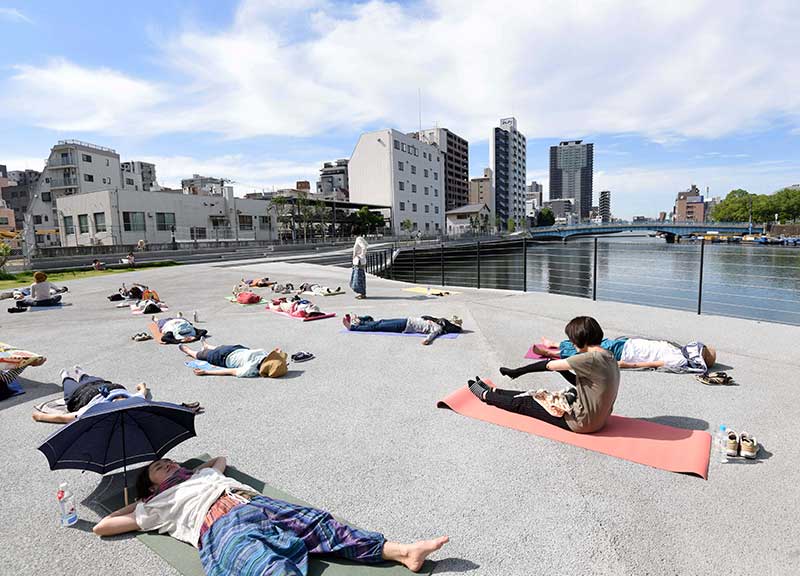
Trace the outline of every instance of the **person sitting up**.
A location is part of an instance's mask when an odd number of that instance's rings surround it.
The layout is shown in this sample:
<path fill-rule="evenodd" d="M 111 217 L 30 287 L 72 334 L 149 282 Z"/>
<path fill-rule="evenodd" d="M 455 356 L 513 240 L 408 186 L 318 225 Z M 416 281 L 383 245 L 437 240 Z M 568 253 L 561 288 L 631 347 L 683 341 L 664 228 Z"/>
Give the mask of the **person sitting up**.
<path fill-rule="evenodd" d="M 359 316 L 346 314 L 343 319 L 343 324 L 349 331 L 379 332 L 414 333 L 429 334 L 422 342 L 423 345 L 429 345 L 440 335 L 448 333 L 458 333 L 462 331 L 462 320 L 454 315 L 451 320 L 428 316 L 375 320 L 370 316 Z"/>
<path fill-rule="evenodd" d="M 609 350 L 618 362 L 620 369 L 659 369 L 671 372 L 693 372 L 704 373 L 710 370 L 716 362 L 716 352 L 714 348 L 697 341 L 681 346 L 668 341 L 637 338 L 620 337 L 615 339 L 604 338 L 600 344 L 602 348 Z M 578 353 L 575 347 L 569 340 L 558 342 L 542 338 L 540 344 L 533 346 L 533 351 L 541 356 L 565 359 Z M 558 348 L 558 353 L 553 349 Z"/>
<path fill-rule="evenodd" d="M 567 399 L 568 405 L 561 416 L 554 416 L 534 397 L 537 393 L 492 388 L 478 378 L 468 381 L 470 391 L 485 403 L 507 411 L 525 415 L 577 433 L 591 433 L 602 429 L 612 412 L 618 391 L 620 375 L 616 360 L 610 352 L 600 346 L 603 339 L 603 330 L 594 318 L 582 316 L 572 319 L 565 327 L 566 334 L 579 353 L 566 359 L 552 360 L 544 359 L 516 369 L 500 368 L 500 374 L 514 379 L 528 373 L 551 371 L 557 371 L 573 386 L 561 396 Z"/>
<path fill-rule="evenodd" d="M 268 353 L 262 349 L 250 349 L 240 345 L 229 345 L 211 346 L 203 339 L 201 350 L 195 351 L 184 344 L 179 345 L 179 349 L 191 358 L 207 362 L 219 368 L 211 370 L 195 368 L 194 373 L 201 376 L 208 375 L 246 377 L 263 377 L 276 378 L 287 374 L 287 354 L 277 348 Z"/>
<path fill-rule="evenodd" d="M 151 320 L 156 323 L 161 333 L 161 342 L 169 344 L 186 343 L 193 342 L 207 335 L 207 330 L 197 328 L 191 323 L 180 315 L 178 318 L 168 318 L 158 319 L 154 316 Z"/>
<path fill-rule="evenodd" d="M 94 259 L 92 263 L 92 269 L 96 271 L 100 271 L 105 270 L 104 262 L 103 264 L 99 259 Z"/>
<path fill-rule="evenodd" d="M 68 289 L 64 287 L 59 288 L 47 281 L 47 274 L 43 272 L 39 271 L 34 273 L 34 282 L 30 287 L 30 295 L 17 301 L 15 305 L 19 308 L 50 306 L 55 306 L 59 304 L 62 298 L 61 293 L 66 292 Z"/>
<path fill-rule="evenodd" d="M 152 395 L 148 387 L 143 382 L 136 385 L 135 392 L 131 393 L 122 385 L 113 383 L 103 378 L 90 375 L 84 371 L 78 365 L 68 370 L 62 370 L 63 406 L 66 410 L 55 413 L 46 412 L 39 407 L 34 408 L 32 415 L 33 420 L 39 422 L 62 424 L 67 424 L 81 417 L 91 407 L 104 402 L 112 402 L 133 397 L 138 397 L 148 400 L 152 400 Z M 183 406 L 191 409 L 198 414 L 203 413 L 204 409 L 196 402 L 183 404 Z"/>
<path fill-rule="evenodd" d="M 14 394 L 10 388 L 10 384 L 18 378 L 28 366 L 40 366 L 46 361 L 46 357 L 39 357 L 25 365 L 3 370 L 0 370 L 0 401 L 10 397 Z"/>
<path fill-rule="evenodd" d="M 134 252 L 130 251 L 125 259 L 123 259 L 119 262 L 122 264 L 126 264 L 133 268 L 135 267 L 135 259 Z"/>
<path fill-rule="evenodd" d="M 355 562 L 369 564 L 390 561 L 399 562 L 415 573 L 421 569 L 426 558 L 449 541 L 447 536 L 404 544 L 389 541 L 380 533 L 358 529 L 339 522 L 328 512 L 263 496 L 257 490 L 224 475 L 227 464 L 226 457 L 216 457 L 193 469 L 184 468 L 170 459 L 158 460 L 143 468 L 136 483 L 139 500 L 108 515 L 94 526 L 93 532 L 100 536 L 111 536 L 133 531 L 158 530 L 199 549 L 200 560 L 207 575 L 244 574 L 306 575 L 308 568 L 308 554 L 332 554 Z"/>

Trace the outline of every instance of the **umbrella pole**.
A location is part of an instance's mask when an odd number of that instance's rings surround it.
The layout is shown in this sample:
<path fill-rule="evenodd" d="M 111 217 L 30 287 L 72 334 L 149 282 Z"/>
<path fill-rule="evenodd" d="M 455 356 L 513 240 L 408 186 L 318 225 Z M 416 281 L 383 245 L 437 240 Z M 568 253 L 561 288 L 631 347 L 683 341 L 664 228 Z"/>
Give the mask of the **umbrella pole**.
<path fill-rule="evenodd" d="M 125 506 L 129 505 L 127 476 L 126 459 L 125 429 L 124 423 L 125 419 L 124 413 L 121 417 L 122 445 L 123 455 L 123 468 L 124 490 L 124 498 Z"/>

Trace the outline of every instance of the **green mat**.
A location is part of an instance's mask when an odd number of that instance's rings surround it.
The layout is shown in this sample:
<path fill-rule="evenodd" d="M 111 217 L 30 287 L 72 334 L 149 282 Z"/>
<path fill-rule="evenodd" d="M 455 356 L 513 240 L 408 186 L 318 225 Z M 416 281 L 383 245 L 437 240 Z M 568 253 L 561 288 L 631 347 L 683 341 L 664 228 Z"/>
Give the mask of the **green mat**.
<path fill-rule="evenodd" d="M 200 560 L 198 550 L 190 545 L 168 536 L 154 532 L 140 533 L 137 538 L 184 576 L 205 576 Z M 323 575 L 328 576 L 408 576 L 413 573 L 401 565 L 390 563 L 375 565 L 361 564 L 331 556 L 309 555 L 309 576 Z M 224 474 L 258 490 L 266 496 L 309 507 L 310 505 L 282 491 L 267 485 L 262 481 L 240 471 L 234 467 L 228 466 Z M 110 512 L 123 507 L 124 501 L 122 490 L 109 490 L 94 501 Z M 210 455 L 204 454 L 183 463 L 183 467 L 194 468 L 210 459 Z M 435 565 L 433 561 L 426 561 L 419 574 L 431 574 Z M 129 487 L 129 495 L 136 498 L 135 489 Z M 336 518 L 345 523 L 341 518 Z"/>

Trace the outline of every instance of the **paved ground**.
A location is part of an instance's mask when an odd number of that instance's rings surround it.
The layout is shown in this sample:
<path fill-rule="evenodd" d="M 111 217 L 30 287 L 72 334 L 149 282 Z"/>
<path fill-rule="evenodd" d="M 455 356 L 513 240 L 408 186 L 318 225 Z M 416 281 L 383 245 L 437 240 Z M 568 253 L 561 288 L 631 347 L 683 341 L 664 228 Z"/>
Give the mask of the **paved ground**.
<path fill-rule="evenodd" d="M 269 314 L 259 307 L 239 307 L 222 300 L 237 278 L 262 274 L 282 280 L 312 280 L 346 287 L 347 269 L 288 263 L 246 263 L 225 268 L 207 264 L 147 271 L 73 282 L 64 310 L 0 316 L 0 339 L 47 354 L 48 363 L 26 373 L 28 394 L 0 403 L 2 449 L 0 523 L 0 574 L 173 575 L 168 565 L 129 536 L 103 541 L 89 531 L 97 515 L 81 506 L 79 530 L 59 528 L 54 494 L 59 481 L 68 480 L 80 498 L 89 494 L 101 479 L 95 473 L 51 472 L 35 447 L 56 428 L 30 420 L 32 404 L 56 395 L 58 370 L 73 363 L 127 385 L 146 380 L 160 400 L 200 400 L 208 409 L 197 421 L 198 437 L 178 446 L 171 455 L 179 459 L 203 452 L 228 455 L 230 462 L 303 499 L 402 541 L 448 533 L 453 541 L 437 555 L 437 574 L 464 572 L 477 575 L 580 574 L 800 574 L 800 531 L 798 522 L 800 467 L 793 408 L 797 403 L 800 328 L 551 295 L 468 290 L 440 300 L 401 291 L 403 284 L 369 278 L 369 300 L 358 302 L 348 295 L 318 300 L 334 312 L 356 311 L 387 317 L 421 313 L 463 316 L 468 334 L 424 348 L 417 339 L 340 334 L 339 318 L 305 324 Z M 717 345 L 721 361 L 741 385 L 729 388 L 705 388 L 690 376 L 635 372 L 624 374 L 616 412 L 691 428 L 708 429 L 722 422 L 756 434 L 765 447 L 764 459 L 748 464 L 711 464 L 709 481 L 650 468 L 466 418 L 435 408 L 436 401 L 477 373 L 500 380 L 498 366 L 519 364 L 529 341 L 542 335 L 558 338 L 566 321 L 576 314 L 594 314 L 609 335 L 628 334 L 684 340 L 697 338 Z M 194 377 L 175 347 L 131 342 L 130 335 L 145 329 L 146 320 L 114 308 L 105 298 L 122 281 L 140 280 L 156 287 L 173 310 L 198 311 L 214 342 L 313 351 L 317 359 L 294 367 L 289 378 L 274 381 Z M 556 375 L 538 375 L 527 380 L 531 387 L 562 385 Z"/>

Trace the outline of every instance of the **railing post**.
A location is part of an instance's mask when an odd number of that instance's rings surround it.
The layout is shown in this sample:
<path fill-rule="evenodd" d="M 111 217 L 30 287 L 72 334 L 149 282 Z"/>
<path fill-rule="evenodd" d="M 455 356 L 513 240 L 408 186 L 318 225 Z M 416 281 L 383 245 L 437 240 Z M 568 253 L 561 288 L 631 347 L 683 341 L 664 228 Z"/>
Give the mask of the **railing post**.
<path fill-rule="evenodd" d="M 417 282 L 416 270 L 415 261 L 415 246 L 412 246 L 412 279 L 413 283 Z"/>
<path fill-rule="evenodd" d="M 697 309 L 697 314 L 700 315 L 702 310 L 702 299 L 703 281 L 704 259 L 704 255 L 705 237 L 701 241 L 700 257 L 699 278 L 698 294 Z"/>
<path fill-rule="evenodd" d="M 598 249 L 598 238 L 596 237 L 594 238 L 593 257 L 593 273 L 592 277 L 593 279 L 592 296 L 592 300 L 596 302 L 597 292 L 597 271 Z"/>
<path fill-rule="evenodd" d="M 440 246 L 440 260 L 441 282 L 441 286 L 444 287 L 445 285 L 445 279 L 444 256 L 444 246 L 443 242 Z"/>
<path fill-rule="evenodd" d="M 481 285 L 481 276 L 480 253 L 480 241 L 478 240 L 476 244 L 477 250 L 477 288 L 480 289 Z"/>
<path fill-rule="evenodd" d="M 523 291 L 527 293 L 527 238 L 523 238 Z"/>
<path fill-rule="evenodd" d="M 393 253 L 394 249 L 390 247 L 390 254 L 389 256 L 391 265 L 390 268 L 390 277 L 393 281 L 395 278 L 394 270 Z"/>

